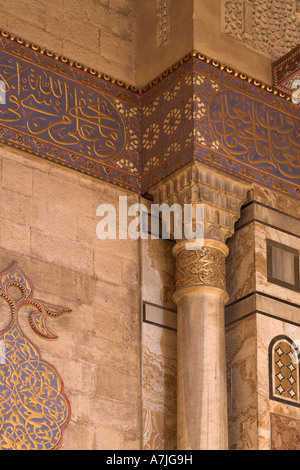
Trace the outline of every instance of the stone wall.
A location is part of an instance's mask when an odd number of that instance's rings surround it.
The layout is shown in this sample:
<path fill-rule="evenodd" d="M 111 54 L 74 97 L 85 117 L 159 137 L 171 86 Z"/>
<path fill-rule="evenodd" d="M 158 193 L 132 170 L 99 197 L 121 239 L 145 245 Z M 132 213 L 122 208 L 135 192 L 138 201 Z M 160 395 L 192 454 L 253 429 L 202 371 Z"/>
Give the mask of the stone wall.
<path fill-rule="evenodd" d="M 211 0 L 208 2 L 205 0 L 195 0 L 194 39 L 194 48 L 205 54 L 250 76 L 269 84 L 272 84 L 271 67 L 271 59 L 261 55 L 258 51 L 254 51 L 246 47 L 244 43 L 226 34 L 222 29 L 224 13 L 222 9 L 224 5 L 224 0 Z M 237 30 L 241 29 L 242 25 L 236 25 Z"/>
<path fill-rule="evenodd" d="M 138 70 L 138 86 L 145 86 L 150 80 L 154 79 L 193 49 L 193 0 L 143 0 L 139 2 L 139 10 L 138 23 L 139 27 L 138 44 L 139 65 Z"/>
<path fill-rule="evenodd" d="M 0 28 L 49 50 L 131 84 L 136 85 L 137 51 L 137 0 L 87 0 L 83 2 L 79 0 L 45 0 L 41 2 L 37 0 L 0 0 L 1 13 Z"/>
<path fill-rule="evenodd" d="M 139 377 L 140 312 L 138 243 L 131 240 L 99 240 L 96 235 L 97 218 L 95 209 L 102 203 L 118 204 L 118 195 L 128 195 L 128 204 L 136 203 L 136 196 L 119 189 L 33 157 L 1 147 L 0 152 L 1 165 L 0 216 L 0 272 L 17 262 L 35 286 L 35 298 L 70 308 L 72 312 L 56 318 L 49 317 L 48 328 L 58 336 L 58 340 L 48 341 L 36 336 L 30 327 L 24 311 L 20 319 L 21 327 L 30 340 L 39 348 L 43 359 L 51 363 L 58 370 L 64 382 L 66 394 L 71 404 L 71 420 L 66 430 L 62 446 L 65 449 L 136 449 L 140 448 Z M 1 317 L 1 330 L 7 326 L 8 316 Z"/>
<path fill-rule="evenodd" d="M 87 0 L 83 2 L 76 0 L 46 0 L 42 2 L 35 0 L 0 0 L 1 11 L 0 28 L 45 48 L 133 85 L 142 87 L 155 78 L 193 49 L 216 59 L 268 84 L 272 84 L 271 62 L 276 59 L 297 41 L 299 15 L 296 11 L 293 0 L 285 0 L 287 16 L 283 14 L 280 2 L 270 2 L 270 9 L 264 3 L 257 0 L 257 15 L 253 16 L 251 2 L 220 0 L 146 0 Z M 291 32 L 284 38 L 282 33 L 275 32 L 287 30 Z M 281 16 L 278 20 L 278 11 Z"/>

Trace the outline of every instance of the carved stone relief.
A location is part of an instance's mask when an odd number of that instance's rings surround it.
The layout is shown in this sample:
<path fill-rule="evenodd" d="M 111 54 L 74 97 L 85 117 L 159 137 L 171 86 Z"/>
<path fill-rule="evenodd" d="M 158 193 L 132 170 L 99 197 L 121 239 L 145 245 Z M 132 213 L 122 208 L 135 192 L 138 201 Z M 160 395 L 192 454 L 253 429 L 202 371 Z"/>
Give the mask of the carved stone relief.
<path fill-rule="evenodd" d="M 209 286 L 216 287 L 223 290 L 226 290 L 225 276 L 225 257 L 222 252 L 214 248 L 209 247 L 205 247 L 200 250 L 194 250 L 188 251 L 184 249 L 175 250 L 176 252 L 176 288 L 179 289 L 189 287 Z"/>
<path fill-rule="evenodd" d="M 170 35 L 170 0 L 157 0 L 157 47 L 163 47 L 167 45 L 169 41 Z"/>
<path fill-rule="evenodd" d="M 222 19 L 223 31 L 229 35 L 243 42 L 249 47 L 274 60 L 278 59 L 294 48 L 299 42 L 299 15 L 296 13 L 300 11 L 299 1 L 291 0 L 223 0 Z"/>

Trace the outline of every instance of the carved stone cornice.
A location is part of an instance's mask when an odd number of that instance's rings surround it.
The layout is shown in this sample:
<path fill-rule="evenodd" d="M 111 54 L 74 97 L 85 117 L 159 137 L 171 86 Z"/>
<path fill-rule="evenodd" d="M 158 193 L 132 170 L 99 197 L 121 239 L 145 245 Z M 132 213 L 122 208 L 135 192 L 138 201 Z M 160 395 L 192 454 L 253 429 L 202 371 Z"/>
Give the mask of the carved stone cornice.
<path fill-rule="evenodd" d="M 158 204 L 167 204 L 171 206 L 174 204 L 180 204 L 183 210 L 184 204 L 190 204 L 194 207 L 198 204 L 204 204 L 204 239 L 213 239 L 225 243 L 227 239 L 233 235 L 235 222 L 239 219 L 241 207 L 247 200 L 247 193 L 252 187 L 243 181 L 238 181 L 200 163 L 196 162 L 175 173 L 165 180 L 154 187 L 151 192 L 154 198 L 154 202 Z"/>

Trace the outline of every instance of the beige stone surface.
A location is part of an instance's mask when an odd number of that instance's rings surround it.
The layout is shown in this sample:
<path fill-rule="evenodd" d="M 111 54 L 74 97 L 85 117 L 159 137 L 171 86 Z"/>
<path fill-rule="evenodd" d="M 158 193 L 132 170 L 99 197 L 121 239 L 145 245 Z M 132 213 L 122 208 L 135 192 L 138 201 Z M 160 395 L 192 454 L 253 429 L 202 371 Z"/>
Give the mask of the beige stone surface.
<path fill-rule="evenodd" d="M 229 302 L 230 303 L 247 295 L 255 290 L 255 250 L 254 229 L 252 224 L 251 224 L 244 227 L 235 233 L 233 237 L 228 240 L 229 254 L 226 260 L 226 283 L 227 291 L 230 297 Z"/>
<path fill-rule="evenodd" d="M 247 47 L 240 41 L 224 33 L 221 28 L 222 16 L 222 0 L 195 0 L 194 5 L 194 48 L 207 55 L 248 75 L 271 85 L 272 84 L 271 63 L 271 59 L 260 54 L 259 51 L 252 50 Z"/>
<path fill-rule="evenodd" d="M 285 335 L 293 341 L 298 342 L 300 337 L 300 326 L 289 324 L 260 315 L 257 320 L 257 355 L 258 409 L 259 450 L 270 450 L 271 446 L 271 436 L 270 413 L 276 413 L 286 417 L 300 419 L 300 408 L 287 404 L 269 400 L 269 385 L 268 378 L 269 374 L 268 353 L 269 345 L 273 338 L 280 335 Z"/>
<path fill-rule="evenodd" d="M 193 43 L 193 0 L 167 0 L 170 16 L 168 20 L 170 23 L 170 31 L 166 43 L 162 46 L 157 46 L 157 36 L 160 25 L 158 11 L 160 0 L 147 0 L 139 2 L 138 17 L 139 30 L 138 39 L 139 46 L 138 51 L 139 62 L 138 77 L 137 81 L 139 86 L 144 86 L 151 80 L 155 78 L 192 50 L 194 46 Z"/>
<path fill-rule="evenodd" d="M 176 306 L 173 300 L 175 288 L 175 260 L 172 254 L 174 243 L 169 240 L 155 240 L 150 238 L 140 242 L 141 254 L 141 296 L 143 301 L 155 305 L 154 309 L 158 315 L 154 318 L 159 322 L 159 317 L 162 321 L 160 326 L 143 322 L 141 342 L 142 352 L 142 398 L 143 420 L 143 450 L 175 450 L 177 446 L 176 413 L 177 392 L 176 388 L 177 366 L 177 336 L 176 332 L 162 327 L 170 324 L 165 321 L 164 309 L 169 309 L 176 312 Z M 150 201 L 142 200 L 144 204 L 150 209 Z"/>
<path fill-rule="evenodd" d="M 0 28 L 56 53 L 64 56 L 131 84 L 136 84 L 137 53 L 137 0 L 115 2 L 114 0 L 105 1 L 86 0 L 84 3 L 77 0 L 46 0 L 42 2 L 36 0 L 14 1 L 1 0 L 0 5 L 1 11 Z"/>
<path fill-rule="evenodd" d="M 270 227 L 255 223 L 255 251 L 256 263 L 255 278 L 256 290 L 299 305 L 300 301 L 300 293 L 273 283 L 268 281 L 267 266 L 267 239 L 280 243 L 296 250 L 300 250 L 300 242 L 299 238 L 293 236 Z"/>
<path fill-rule="evenodd" d="M 158 0 L 129 0 L 119 1 L 113 0 L 101 1 L 87 0 L 83 3 L 78 0 L 60 0 L 39 2 L 35 0 L 0 0 L 1 11 L 0 28 L 47 49 L 133 85 L 142 87 L 162 73 L 180 59 L 194 49 L 264 82 L 272 85 L 271 68 L 271 59 L 261 54 L 259 50 L 253 50 L 241 41 L 225 33 L 222 27 L 222 0 Z"/>
<path fill-rule="evenodd" d="M 299 251 L 299 202 L 279 194 L 275 191 L 255 185 L 249 196 L 249 202 L 254 202 L 244 209 L 235 234 L 229 242 L 230 253 L 227 265 L 227 286 L 232 304 L 227 307 L 226 321 L 229 325 L 226 330 L 229 421 L 229 446 L 233 449 L 247 449 L 270 450 L 272 437 L 271 413 L 290 419 L 299 419 L 299 407 L 284 403 L 270 400 L 269 379 L 269 345 L 276 336 L 285 335 L 298 344 L 300 336 L 299 315 L 300 293 L 275 284 L 268 279 L 267 264 L 267 239 Z M 277 436 L 276 446 L 281 438 Z"/>
<path fill-rule="evenodd" d="M 31 309 L 25 308 L 20 312 L 20 324 L 25 334 L 40 350 L 43 358 L 53 364 L 61 374 L 71 406 L 72 414 L 63 442 L 63 449 L 138 449 L 140 445 L 139 381 L 140 359 L 139 351 L 140 335 L 140 312 L 138 243 L 131 240 L 113 240 L 101 241 L 96 237 L 96 227 L 99 219 L 96 215 L 96 207 L 105 201 L 117 205 L 119 194 L 128 195 L 128 201 L 137 202 L 137 198 L 129 193 L 55 165 L 19 152 L 0 147 L 1 178 L 0 249 L 0 272 L 4 271 L 16 261 L 34 284 L 36 298 L 52 303 L 68 307 L 73 311 L 56 318 L 48 318 L 48 328 L 59 336 L 56 341 L 46 341 L 34 334 L 29 325 L 28 318 Z M 8 312 L 4 309 L 1 316 L 1 328 L 7 326 Z"/>
<path fill-rule="evenodd" d="M 198 289 L 198 293 L 183 296 L 177 301 L 178 313 L 178 367 L 177 374 L 178 378 L 177 399 L 177 445 L 179 450 L 226 450 L 228 446 L 226 375 L 225 337 L 224 324 L 224 300 L 219 294 L 205 292 L 205 287 Z"/>
<path fill-rule="evenodd" d="M 277 210 L 296 217 L 300 218 L 300 206 L 298 201 L 294 198 L 272 189 L 258 184 L 254 184 L 248 196 L 248 201 L 256 201 L 271 207 Z"/>

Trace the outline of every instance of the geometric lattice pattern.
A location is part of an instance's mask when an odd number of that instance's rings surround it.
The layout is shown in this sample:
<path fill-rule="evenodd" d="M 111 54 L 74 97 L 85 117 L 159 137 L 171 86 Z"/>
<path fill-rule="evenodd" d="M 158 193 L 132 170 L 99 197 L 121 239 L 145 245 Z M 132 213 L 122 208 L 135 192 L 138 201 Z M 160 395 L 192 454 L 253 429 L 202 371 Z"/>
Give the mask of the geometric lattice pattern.
<path fill-rule="evenodd" d="M 46 338 L 51 339 L 56 338 L 48 329 L 46 325 L 46 315 L 56 316 L 67 310 L 65 308 L 43 303 L 33 298 L 33 286 L 16 263 L 10 269 L 0 275 L 0 296 L 9 304 L 11 311 L 11 321 L 7 328 L 0 333 L 1 352 L 0 363 L 0 450 L 51 450 L 56 448 L 60 445 L 64 429 L 70 418 L 70 405 L 65 394 L 62 380 L 55 368 L 50 364 L 42 359 L 38 349 L 24 334 L 19 324 L 18 317 L 19 310 L 25 305 L 31 305 L 37 310 L 30 315 L 30 323 L 35 332 Z M 23 295 L 18 300 L 13 297 L 10 289 L 17 286 Z"/>
<path fill-rule="evenodd" d="M 272 64 L 272 69 L 274 85 L 277 89 L 283 92 L 291 95 L 295 88 L 299 88 L 300 72 L 300 45 L 294 48 L 294 49 L 277 61 Z"/>
<path fill-rule="evenodd" d="M 270 390 L 271 398 L 275 400 L 280 401 L 297 404 L 299 404 L 299 351 L 296 344 L 289 339 L 284 337 L 279 337 L 273 344 L 270 350 L 271 373 L 270 382 Z"/>

